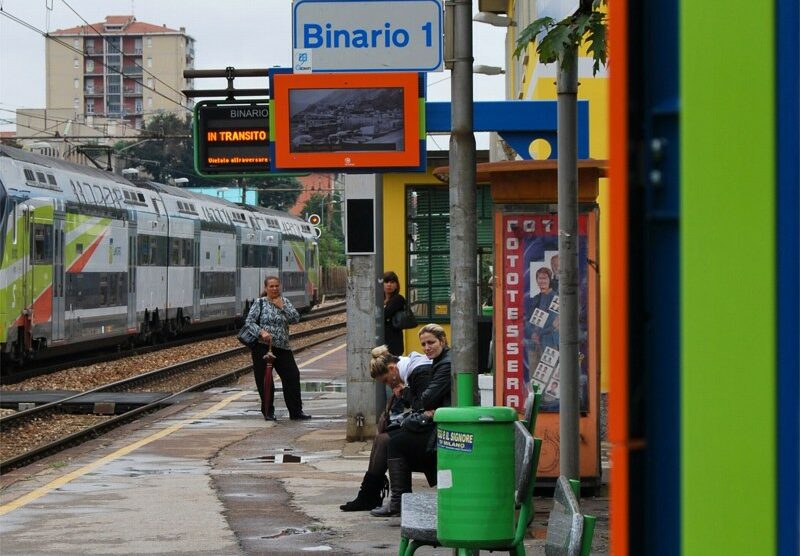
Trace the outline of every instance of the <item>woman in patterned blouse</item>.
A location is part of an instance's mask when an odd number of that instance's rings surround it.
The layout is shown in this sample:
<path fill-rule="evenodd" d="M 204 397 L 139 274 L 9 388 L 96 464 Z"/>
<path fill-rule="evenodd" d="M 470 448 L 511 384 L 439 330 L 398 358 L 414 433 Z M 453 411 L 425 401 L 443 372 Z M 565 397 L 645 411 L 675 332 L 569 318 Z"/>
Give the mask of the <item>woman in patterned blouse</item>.
<path fill-rule="evenodd" d="M 281 287 L 279 277 L 270 276 L 265 279 L 265 291 L 260 299 L 252 305 L 246 319 L 246 324 L 259 328 L 259 341 L 251 353 L 253 364 L 254 375 L 261 400 L 261 411 L 266 421 L 276 421 L 274 403 L 274 385 L 271 374 L 266 378 L 266 362 L 264 358 L 267 354 L 269 341 L 275 357 L 273 367 L 282 380 L 284 397 L 290 418 L 294 420 L 309 419 L 310 415 L 303 412 L 300 388 L 300 374 L 289 344 L 289 333 L 288 324 L 299 322 L 299 314 L 288 299 L 281 295 Z"/>

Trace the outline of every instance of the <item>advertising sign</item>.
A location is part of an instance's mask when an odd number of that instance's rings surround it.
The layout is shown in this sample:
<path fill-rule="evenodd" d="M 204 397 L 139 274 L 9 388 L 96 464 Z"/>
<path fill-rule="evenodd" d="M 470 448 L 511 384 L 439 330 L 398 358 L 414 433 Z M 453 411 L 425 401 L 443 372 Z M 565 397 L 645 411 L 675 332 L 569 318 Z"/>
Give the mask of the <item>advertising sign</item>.
<path fill-rule="evenodd" d="M 295 0 L 293 4 L 293 71 L 297 73 L 308 72 L 410 71 L 441 71 L 443 66 L 443 15 L 442 0 Z"/>
<path fill-rule="evenodd" d="M 266 173 L 270 171 L 269 112 L 268 101 L 256 101 L 235 103 L 216 101 L 202 101 L 195 106 L 195 170 L 202 175 L 211 175 L 253 173 Z"/>
<path fill-rule="evenodd" d="M 501 404 L 521 410 L 532 385 L 537 385 L 542 395 L 541 411 L 558 412 L 560 395 L 558 236 L 557 216 L 549 214 L 502 214 L 502 275 L 504 279 L 502 313 L 502 359 L 505 370 Z M 588 361 L 588 320 L 587 315 L 588 285 L 587 266 L 588 256 L 587 215 L 581 214 L 578 220 L 580 376 L 580 411 L 587 411 L 589 400 Z"/>

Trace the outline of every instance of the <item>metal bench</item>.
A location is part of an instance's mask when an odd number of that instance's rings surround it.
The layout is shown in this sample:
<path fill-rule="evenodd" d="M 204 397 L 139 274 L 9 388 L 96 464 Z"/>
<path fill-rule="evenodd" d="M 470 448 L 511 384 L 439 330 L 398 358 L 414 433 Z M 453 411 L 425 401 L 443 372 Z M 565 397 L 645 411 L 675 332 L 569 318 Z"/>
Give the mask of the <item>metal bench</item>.
<path fill-rule="evenodd" d="M 549 515 L 545 551 L 546 556 L 589 556 L 592 542 L 595 520 L 594 516 L 585 515 L 581 513 L 577 494 L 580 488 L 580 483 L 576 480 L 569 480 L 563 475 L 558 479 L 554 495 L 554 505 Z"/>
<path fill-rule="evenodd" d="M 483 548 L 485 550 L 501 550 L 517 554 L 526 554 L 522 542 L 526 530 L 533 514 L 532 501 L 536 472 L 541 445 L 541 439 L 534 439 L 525 422 L 517 420 L 515 427 L 515 504 L 518 509 L 518 515 L 514 538 L 509 545 Z M 437 492 L 427 492 L 425 493 L 405 493 L 402 498 L 401 525 L 401 540 L 398 552 L 398 556 L 411 556 L 421 546 L 439 546 L 437 531 Z M 472 549 L 459 549 L 459 553 L 471 553 Z"/>

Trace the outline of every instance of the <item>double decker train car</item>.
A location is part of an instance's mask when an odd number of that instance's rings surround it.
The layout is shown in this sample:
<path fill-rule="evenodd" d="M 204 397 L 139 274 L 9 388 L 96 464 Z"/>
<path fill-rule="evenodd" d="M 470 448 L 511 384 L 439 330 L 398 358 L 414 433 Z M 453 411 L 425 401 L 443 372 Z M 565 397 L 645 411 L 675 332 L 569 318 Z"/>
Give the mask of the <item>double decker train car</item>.
<path fill-rule="evenodd" d="M 307 311 L 319 301 L 319 257 L 314 231 L 309 224 L 287 213 L 229 202 L 160 183 L 132 181 L 110 173 L 0 145 L 0 362 L 20 364 L 35 357 L 92 349 L 107 344 L 138 343 L 180 334 L 189 329 L 237 324 L 261 292 L 264 279 L 270 275 L 280 276 L 284 293 L 300 311 Z"/>

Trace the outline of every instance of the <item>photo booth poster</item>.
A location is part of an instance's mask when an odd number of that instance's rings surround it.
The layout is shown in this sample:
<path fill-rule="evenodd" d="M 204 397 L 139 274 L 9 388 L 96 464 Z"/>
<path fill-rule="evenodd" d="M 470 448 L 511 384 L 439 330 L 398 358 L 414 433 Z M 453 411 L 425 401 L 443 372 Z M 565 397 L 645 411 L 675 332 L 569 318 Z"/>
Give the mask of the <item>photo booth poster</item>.
<path fill-rule="evenodd" d="M 521 410 L 533 385 L 537 385 L 542 395 L 541 411 L 558 411 L 560 395 L 559 314 L 559 269 L 557 216 L 548 214 L 504 214 L 502 218 L 503 247 L 502 252 L 504 284 L 503 291 L 502 335 L 503 339 L 502 354 L 504 374 L 503 404 Z M 587 215 L 581 214 L 578 221 L 579 320 L 580 411 L 588 411 L 588 364 L 587 351 L 588 329 L 587 306 L 588 293 L 587 280 L 588 261 Z"/>

